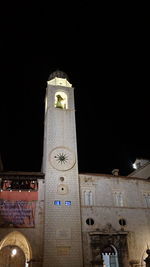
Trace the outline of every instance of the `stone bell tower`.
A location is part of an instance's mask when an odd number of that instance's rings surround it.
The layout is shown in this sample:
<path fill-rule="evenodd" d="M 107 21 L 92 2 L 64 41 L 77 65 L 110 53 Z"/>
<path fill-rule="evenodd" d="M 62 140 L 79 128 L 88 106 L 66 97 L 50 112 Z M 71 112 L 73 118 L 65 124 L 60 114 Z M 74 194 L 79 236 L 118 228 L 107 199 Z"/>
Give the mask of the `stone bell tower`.
<path fill-rule="evenodd" d="M 47 83 L 45 113 L 44 151 L 43 160 L 43 171 L 45 174 L 45 209 L 44 242 L 44 262 L 43 266 L 46 267 L 50 266 L 53 267 L 78 267 L 82 266 L 82 251 L 81 228 L 80 203 L 79 190 L 78 165 L 77 158 L 76 130 L 75 123 L 74 91 L 74 89 L 70 83 L 66 74 L 60 71 L 55 71 L 50 76 Z"/>

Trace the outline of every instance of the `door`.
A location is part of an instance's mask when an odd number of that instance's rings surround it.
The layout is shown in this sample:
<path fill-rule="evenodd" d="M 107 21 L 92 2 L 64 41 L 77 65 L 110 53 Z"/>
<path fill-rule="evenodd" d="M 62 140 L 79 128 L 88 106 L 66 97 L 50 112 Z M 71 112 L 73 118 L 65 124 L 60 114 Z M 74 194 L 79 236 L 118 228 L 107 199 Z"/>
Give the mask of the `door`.
<path fill-rule="evenodd" d="M 112 246 L 109 246 L 103 249 L 102 254 L 103 261 L 104 267 L 119 267 L 118 260 L 117 251 L 115 247 L 111 245 Z"/>

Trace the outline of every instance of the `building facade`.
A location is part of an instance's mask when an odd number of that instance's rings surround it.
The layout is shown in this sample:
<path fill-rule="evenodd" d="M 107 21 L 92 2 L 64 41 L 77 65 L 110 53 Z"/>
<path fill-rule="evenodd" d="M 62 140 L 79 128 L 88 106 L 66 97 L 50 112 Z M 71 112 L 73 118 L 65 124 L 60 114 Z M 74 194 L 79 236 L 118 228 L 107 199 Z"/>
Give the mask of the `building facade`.
<path fill-rule="evenodd" d="M 83 248 L 84 250 L 84 266 L 145 266 L 146 250 L 149 246 L 150 240 L 150 183 L 147 179 L 128 177 L 115 176 L 111 175 L 80 174 L 81 207 L 82 221 Z M 103 260 L 103 264 L 99 263 Z"/>
<path fill-rule="evenodd" d="M 112 175 L 98 174 L 78 174 L 78 162 L 76 136 L 74 96 L 74 90 L 65 73 L 57 71 L 50 75 L 47 85 L 45 104 L 45 113 L 44 144 L 42 172 L 36 173 L 0 172 L 0 231 L 0 266 L 37 267 L 68 267 L 66 266 L 82 267 L 100 266 L 107 267 L 124 267 L 133 266 L 142 267 L 146 266 L 145 260 L 147 256 L 146 251 L 150 246 L 150 175 L 149 162 L 145 162 L 137 171 L 126 177 L 119 175 L 117 170 L 113 171 Z"/>

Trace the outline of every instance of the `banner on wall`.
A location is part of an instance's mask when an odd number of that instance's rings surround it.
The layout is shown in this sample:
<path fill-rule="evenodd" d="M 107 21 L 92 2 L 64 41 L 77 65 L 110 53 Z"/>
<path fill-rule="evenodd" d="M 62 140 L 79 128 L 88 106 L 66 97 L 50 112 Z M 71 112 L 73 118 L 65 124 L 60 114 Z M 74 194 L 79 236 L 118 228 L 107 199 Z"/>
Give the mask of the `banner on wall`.
<path fill-rule="evenodd" d="M 30 202 L 24 201 L 16 201 L 0 200 L 0 227 L 8 227 L 27 228 L 31 228 L 35 226 L 35 201 Z"/>

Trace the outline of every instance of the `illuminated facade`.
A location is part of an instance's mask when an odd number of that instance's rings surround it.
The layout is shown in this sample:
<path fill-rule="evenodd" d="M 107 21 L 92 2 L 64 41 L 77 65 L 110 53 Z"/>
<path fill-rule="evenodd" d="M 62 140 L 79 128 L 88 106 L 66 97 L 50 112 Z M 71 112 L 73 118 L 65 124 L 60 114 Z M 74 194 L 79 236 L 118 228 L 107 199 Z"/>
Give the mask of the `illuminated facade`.
<path fill-rule="evenodd" d="M 114 267 L 142 267 L 146 266 L 144 261 L 147 256 L 146 251 L 150 245 L 150 162 L 144 162 L 142 166 L 138 165 L 139 169 L 126 177 L 120 176 L 117 170 L 113 170 L 112 175 L 90 174 L 78 174 L 78 165 L 76 135 L 75 123 L 74 90 L 66 74 L 60 71 L 56 71 L 50 75 L 47 84 L 45 103 L 44 151 L 43 156 L 42 173 L 0 172 L 0 266 L 4 267 L 8 266 L 21 267 L 68 267 L 89 267 L 93 266 Z"/>
<path fill-rule="evenodd" d="M 45 117 L 44 149 L 43 162 L 43 171 L 45 174 L 45 207 L 44 230 L 44 251 L 43 266 L 47 267 L 51 261 L 52 266 L 58 266 L 71 267 L 82 266 L 82 252 L 81 229 L 80 199 L 79 194 L 79 183 L 77 159 L 77 148 L 76 141 L 75 120 L 74 93 L 74 89 L 70 83 L 69 83 L 65 74 L 61 72 L 54 72 L 50 77 L 48 83 L 46 92 L 47 106 Z"/>

